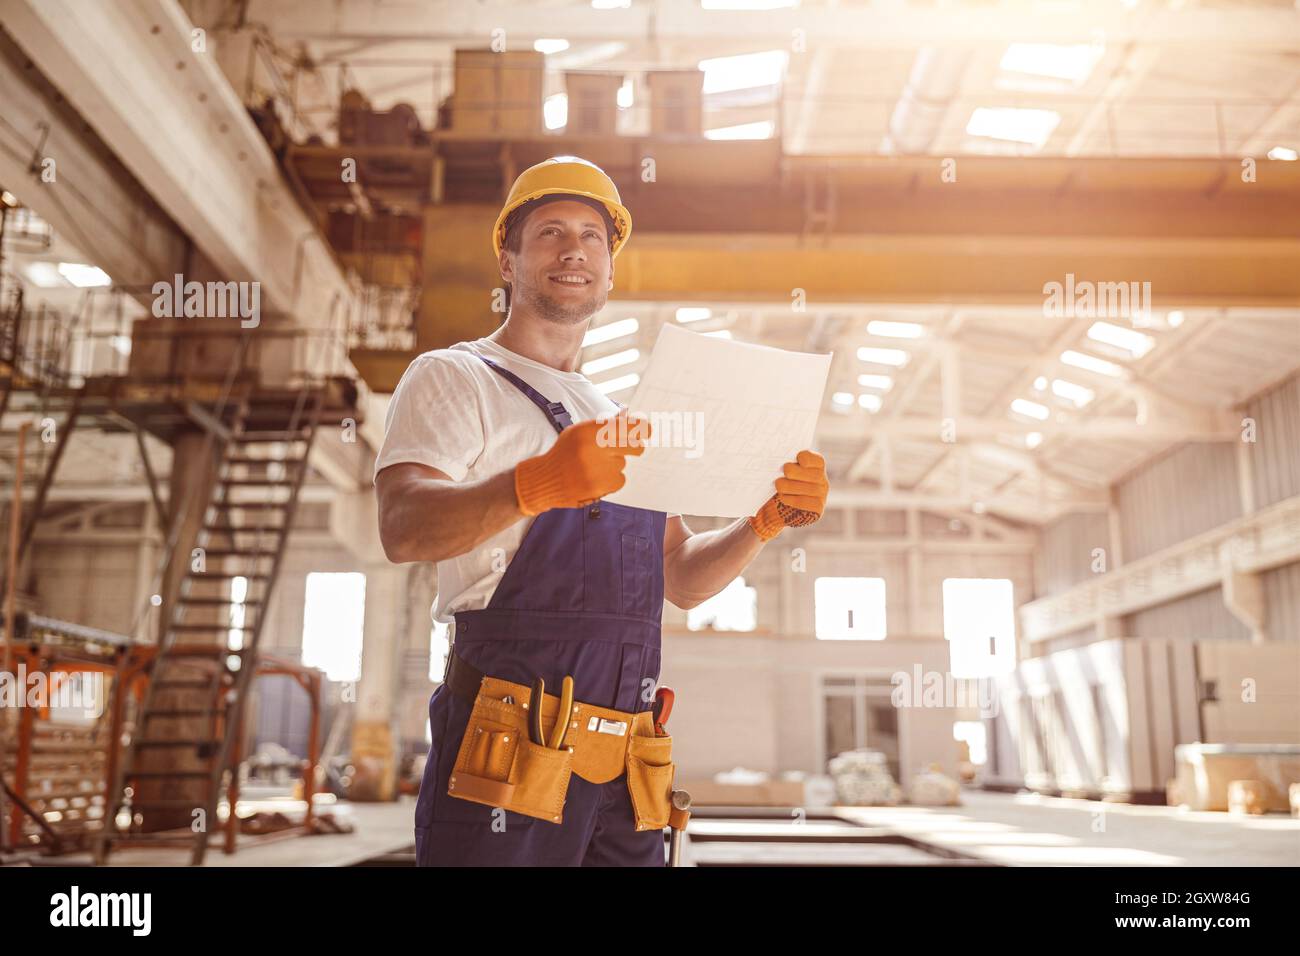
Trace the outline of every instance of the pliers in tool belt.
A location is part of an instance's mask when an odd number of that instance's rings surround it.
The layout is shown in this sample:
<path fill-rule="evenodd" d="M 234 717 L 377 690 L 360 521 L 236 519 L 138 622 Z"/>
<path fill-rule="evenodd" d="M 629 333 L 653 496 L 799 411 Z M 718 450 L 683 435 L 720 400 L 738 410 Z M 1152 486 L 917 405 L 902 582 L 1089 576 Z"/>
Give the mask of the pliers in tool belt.
<path fill-rule="evenodd" d="M 539 675 L 532 684 L 529 702 L 529 736 L 532 743 L 539 746 L 547 746 L 542 725 L 542 716 L 544 697 L 544 679 Z"/>
<path fill-rule="evenodd" d="M 569 725 L 573 703 L 573 680 L 571 676 L 566 675 L 563 679 L 559 710 L 557 712 L 555 724 L 552 731 L 551 748 L 557 750 L 562 748 Z"/>
<path fill-rule="evenodd" d="M 573 678 L 566 675 L 563 681 L 560 704 L 552 730 L 551 739 L 548 744 L 545 736 L 542 720 L 545 687 L 544 679 L 539 676 L 532 685 L 529 704 L 529 737 L 534 744 L 552 749 L 560 749 L 563 745 L 569 724 L 573 702 Z"/>

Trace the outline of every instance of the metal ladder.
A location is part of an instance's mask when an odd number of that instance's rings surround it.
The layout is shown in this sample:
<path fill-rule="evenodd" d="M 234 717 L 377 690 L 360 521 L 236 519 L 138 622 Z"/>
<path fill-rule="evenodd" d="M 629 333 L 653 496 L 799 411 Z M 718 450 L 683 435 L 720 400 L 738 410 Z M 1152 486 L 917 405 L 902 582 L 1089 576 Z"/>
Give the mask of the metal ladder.
<path fill-rule="evenodd" d="M 157 824 L 156 832 L 119 837 L 123 841 L 192 845 L 192 864 L 202 863 L 216 820 L 225 773 L 237 773 L 241 757 L 238 742 L 268 607 L 280 569 L 325 396 L 324 386 L 308 384 L 298 390 L 286 424 L 282 405 L 261 405 L 254 396 L 238 401 L 229 432 L 212 436 L 222 444 L 216 478 L 191 561 L 152 665 L 149 682 L 111 793 L 106 833 L 125 804 L 126 788 L 131 790 L 130 811 L 143 825 Z M 141 769 L 142 753 L 167 749 L 190 758 L 168 769 Z M 237 650 L 228 647 L 228 637 L 237 630 L 243 639 Z M 228 829 L 239 826 L 233 805 L 227 820 Z M 234 592 L 237 578 L 245 582 L 242 600 Z M 183 723 L 168 734 L 164 725 L 179 720 Z M 177 826 L 188 826 L 194 832 L 176 836 Z M 102 860 L 114 838 L 109 835 L 100 854 Z M 203 637 L 200 643 L 186 643 L 193 636 Z"/>

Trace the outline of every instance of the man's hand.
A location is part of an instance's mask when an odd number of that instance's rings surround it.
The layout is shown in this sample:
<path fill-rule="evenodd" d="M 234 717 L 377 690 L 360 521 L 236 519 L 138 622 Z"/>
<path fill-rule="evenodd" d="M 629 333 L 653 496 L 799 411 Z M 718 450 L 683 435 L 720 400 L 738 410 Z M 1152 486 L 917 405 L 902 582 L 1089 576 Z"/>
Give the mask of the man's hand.
<path fill-rule="evenodd" d="M 643 419 L 632 419 L 623 412 L 611 419 L 584 421 L 567 427 L 559 435 L 555 444 L 544 454 L 520 462 L 515 468 L 515 488 L 520 510 L 528 517 L 553 508 L 569 508 L 583 506 L 623 487 L 626 481 L 623 473 L 627 455 L 641 455 L 651 435 L 650 421 Z"/>
<path fill-rule="evenodd" d="M 810 450 L 801 450 L 794 461 L 788 462 L 783 466 L 783 476 L 775 480 L 776 493 L 747 521 L 756 534 L 765 541 L 770 540 L 786 527 L 807 525 L 819 519 L 824 512 L 829 490 L 824 457 Z"/>

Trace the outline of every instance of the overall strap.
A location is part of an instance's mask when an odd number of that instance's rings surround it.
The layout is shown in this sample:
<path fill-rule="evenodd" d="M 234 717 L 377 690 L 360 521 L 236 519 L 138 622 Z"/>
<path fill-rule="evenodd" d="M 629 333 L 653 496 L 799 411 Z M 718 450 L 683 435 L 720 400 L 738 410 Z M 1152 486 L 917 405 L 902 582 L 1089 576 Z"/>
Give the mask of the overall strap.
<path fill-rule="evenodd" d="M 542 410 L 557 432 L 561 432 L 572 423 L 571 416 L 561 402 L 552 402 L 518 376 L 495 361 L 482 355 L 477 355 L 490 367 L 509 381 Z"/>

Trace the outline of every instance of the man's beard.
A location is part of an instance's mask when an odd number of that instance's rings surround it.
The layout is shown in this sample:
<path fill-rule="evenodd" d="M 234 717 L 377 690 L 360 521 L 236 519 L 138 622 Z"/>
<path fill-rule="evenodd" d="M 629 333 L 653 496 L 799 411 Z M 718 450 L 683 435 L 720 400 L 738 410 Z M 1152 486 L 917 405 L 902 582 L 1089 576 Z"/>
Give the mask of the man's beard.
<path fill-rule="evenodd" d="M 606 305 L 608 292 L 598 283 L 593 281 L 596 292 L 595 298 L 581 302 L 564 303 L 552 296 L 549 290 L 540 286 L 521 282 L 517 276 L 512 291 L 512 299 L 528 302 L 533 311 L 541 318 L 558 324 L 571 325 L 586 321 L 597 313 Z M 544 284 L 550 280 L 542 280 Z"/>

